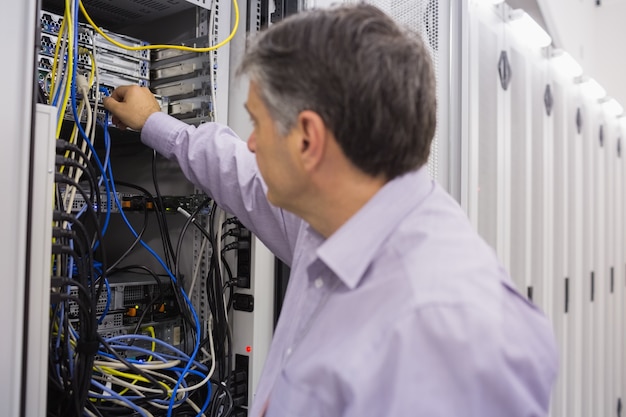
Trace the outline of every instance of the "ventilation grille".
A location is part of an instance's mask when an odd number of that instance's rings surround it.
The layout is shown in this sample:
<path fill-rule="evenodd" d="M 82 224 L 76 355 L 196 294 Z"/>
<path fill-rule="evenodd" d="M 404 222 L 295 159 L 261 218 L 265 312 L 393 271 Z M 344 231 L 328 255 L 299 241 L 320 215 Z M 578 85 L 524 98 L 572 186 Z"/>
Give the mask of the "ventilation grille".
<path fill-rule="evenodd" d="M 124 288 L 124 305 L 126 305 L 138 301 L 143 300 L 145 296 L 144 293 L 144 286 L 128 286 Z"/>
<path fill-rule="evenodd" d="M 194 4 L 185 0 L 83 0 L 84 7 L 97 24 L 110 30 L 114 30 L 131 25 L 144 24 L 159 18 L 171 15 L 180 11 L 193 8 Z M 62 15 L 66 3 L 62 0 L 48 0 L 43 3 L 47 8 Z M 198 0 L 198 5 L 202 5 L 202 1 Z"/>

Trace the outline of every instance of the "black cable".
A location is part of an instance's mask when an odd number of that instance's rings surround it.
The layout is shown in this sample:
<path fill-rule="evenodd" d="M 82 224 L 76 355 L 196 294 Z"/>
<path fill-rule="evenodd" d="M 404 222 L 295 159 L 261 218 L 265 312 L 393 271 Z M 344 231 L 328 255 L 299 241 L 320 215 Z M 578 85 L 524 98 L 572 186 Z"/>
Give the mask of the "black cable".
<path fill-rule="evenodd" d="M 69 222 L 78 227 L 85 236 L 88 236 L 87 232 L 84 226 L 74 215 L 56 210 L 53 213 L 53 221 L 58 222 L 64 221 Z M 97 251 L 100 253 L 103 272 L 106 270 L 106 255 L 104 250 L 103 237 L 101 233 L 101 229 L 99 227 L 95 227 L 96 237 L 100 244 Z M 107 275 L 103 275 L 99 281 L 99 284 L 96 289 L 95 302 L 98 300 L 104 285 L 104 279 L 101 279 Z M 87 210 L 92 216 L 94 221 L 96 221 L 93 208 L 88 203 Z M 56 174 L 55 177 L 59 176 L 63 179 L 75 184 L 75 182 L 64 177 L 60 174 Z M 76 188 L 80 192 L 84 193 L 84 190 L 80 186 Z M 94 259 L 93 254 L 90 258 Z"/>
<path fill-rule="evenodd" d="M 148 222 L 149 218 L 149 214 L 147 209 L 148 208 L 144 207 L 144 220 L 142 228 L 133 242 L 127 249 L 105 272 L 107 275 L 119 265 L 135 248 L 138 245 L 147 229 Z"/>
<path fill-rule="evenodd" d="M 207 278 L 207 295 L 211 294 L 215 304 L 214 313 L 215 324 L 214 328 L 215 332 L 214 337 L 216 347 L 216 351 L 224 360 L 219 362 L 220 377 L 224 380 L 226 384 L 230 384 L 232 373 L 232 339 L 226 313 L 226 307 L 222 293 L 223 280 L 219 266 L 217 251 L 212 251 L 210 271 L 214 273 L 214 279 Z M 216 247 L 215 220 L 217 206 L 213 205 L 212 209 L 209 216 L 209 233 L 211 237 L 211 243 L 214 248 Z M 211 281 L 212 285 L 208 285 Z"/>
<path fill-rule="evenodd" d="M 157 221 L 163 246 L 164 256 L 167 257 L 168 248 L 167 242 L 165 238 L 166 230 L 166 225 L 163 224 L 163 216 L 160 215 L 161 208 L 158 205 L 155 199 L 149 191 L 142 187 L 135 184 L 124 181 L 115 180 L 115 184 L 120 186 L 134 189 L 140 191 L 152 204 L 155 210 L 156 216 Z M 168 263 L 166 258 L 166 264 L 170 270 L 172 270 Z"/>
<path fill-rule="evenodd" d="M 91 216 L 94 222 L 97 239 L 100 243 L 100 252 L 102 257 L 100 262 L 103 264 L 103 270 L 106 270 L 105 253 L 102 249 L 103 242 L 103 238 L 99 221 L 98 217 L 93 208 L 90 204 L 86 204 L 87 211 Z M 74 186 L 78 192 L 82 195 L 86 202 L 90 201 L 89 197 L 83 188 L 77 183 L 72 179 L 60 173 L 55 173 L 55 183 L 63 183 L 67 185 Z"/>
<path fill-rule="evenodd" d="M 98 407 L 94 406 L 96 405 L 90 401 L 88 401 L 86 405 L 86 409 L 87 408 L 97 417 L 104 417 L 99 410 Z"/>
<path fill-rule="evenodd" d="M 173 248 L 165 214 L 165 209 L 157 178 L 156 162 L 157 154 L 156 150 L 153 150 L 152 163 L 152 174 L 153 184 L 155 189 L 156 199 L 161 210 L 160 211 L 162 219 L 164 226 L 164 236 L 167 244 L 166 247 L 166 255 L 168 250 L 171 256 L 174 266 L 177 262 L 177 259 L 174 253 L 174 249 Z M 172 271 L 172 266 L 168 263 L 168 268 Z"/>
<path fill-rule="evenodd" d="M 94 256 L 91 246 L 89 242 L 89 234 L 84 226 L 76 217 L 71 214 L 60 212 L 55 210 L 53 213 L 53 221 L 58 222 L 66 222 L 72 225 L 72 229 L 71 230 L 78 238 L 83 240 L 86 244 L 87 250 L 86 256 L 93 262 Z M 95 272 L 93 272 L 92 272 L 91 276 L 95 276 Z M 94 271 L 93 266 L 89 270 Z M 57 264 L 57 268 L 61 266 Z M 65 273 L 62 270 L 61 273 Z"/>
<path fill-rule="evenodd" d="M 73 158 L 69 158 L 64 155 L 60 155 L 56 154 L 55 157 L 55 166 L 63 166 L 68 165 L 81 170 L 81 177 L 83 174 L 90 179 L 95 186 L 94 188 L 98 189 L 97 180 L 98 176 L 92 165 L 85 160 L 81 162 Z"/>
<path fill-rule="evenodd" d="M 80 297 L 76 297 L 64 294 L 52 294 L 52 297 L 61 301 L 73 301 L 77 303 L 79 307 L 79 314 L 84 316 L 80 318 L 81 328 L 81 335 L 76 348 L 73 353 L 74 366 L 74 373 L 72 379 L 72 391 L 70 395 L 73 400 L 73 405 L 77 414 L 75 415 L 80 415 L 85 404 L 88 393 L 88 386 L 85 381 L 90 381 L 93 365 L 95 358 L 95 351 L 81 350 L 80 346 L 90 344 L 97 334 L 97 325 L 95 325 L 95 310 L 84 300 Z M 66 318 L 64 330 L 65 337 L 69 337 L 68 321 Z"/>
<path fill-rule="evenodd" d="M 55 165 L 58 167 L 67 166 L 71 166 L 80 169 L 83 174 L 87 177 L 90 189 L 91 196 L 95 196 L 96 200 L 96 208 L 97 206 L 99 211 L 101 208 L 101 198 L 96 178 L 92 176 L 91 172 L 85 168 L 85 166 L 74 160 L 57 155 L 56 158 Z M 89 200 L 84 203 L 89 205 Z"/>
<path fill-rule="evenodd" d="M 227 386 L 223 384 L 223 382 L 212 379 L 209 381 L 215 386 L 214 390 L 213 399 L 208 410 L 207 410 L 210 417 L 229 417 L 234 410 L 234 402 L 231 393 Z"/>
<path fill-rule="evenodd" d="M 56 165 L 70 165 L 78 168 L 91 180 L 90 185 L 90 189 L 92 197 L 95 194 L 96 203 L 98 208 L 98 217 L 100 217 L 101 207 L 101 197 L 97 180 L 98 176 L 93 165 L 92 165 L 90 160 L 84 152 L 77 146 L 60 139 L 55 142 L 57 151 L 62 151 L 71 152 L 78 155 L 83 159 L 82 164 L 76 160 L 60 155 L 56 155 Z M 87 205 L 93 199 L 92 198 L 84 200 Z M 59 201 L 62 201 L 60 194 L 58 197 Z M 107 196 L 108 199 L 111 196 Z"/>

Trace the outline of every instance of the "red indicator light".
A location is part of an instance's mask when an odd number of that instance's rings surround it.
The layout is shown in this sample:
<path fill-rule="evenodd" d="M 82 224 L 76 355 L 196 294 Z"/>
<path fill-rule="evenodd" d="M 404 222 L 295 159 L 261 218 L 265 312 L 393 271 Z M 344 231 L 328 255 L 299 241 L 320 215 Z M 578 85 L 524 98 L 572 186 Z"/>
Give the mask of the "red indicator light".
<path fill-rule="evenodd" d="M 246 352 L 249 352 L 247 353 L 251 352 L 252 349 L 251 346 L 246 346 Z"/>

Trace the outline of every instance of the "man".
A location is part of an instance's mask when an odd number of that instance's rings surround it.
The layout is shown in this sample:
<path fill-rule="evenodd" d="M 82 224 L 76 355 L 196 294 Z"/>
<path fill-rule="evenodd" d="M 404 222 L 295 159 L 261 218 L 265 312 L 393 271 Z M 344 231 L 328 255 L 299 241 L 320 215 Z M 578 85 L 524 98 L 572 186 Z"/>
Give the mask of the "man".
<path fill-rule="evenodd" d="M 117 89 L 104 104 L 120 126 L 140 129 L 143 142 L 178 162 L 188 178 L 212 196 L 225 209 L 233 213 L 293 269 L 282 312 L 251 411 L 251 417 L 420 416 L 528 417 L 546 415 L 558 360 L 550 325 L 541 313 L 516 291 L 491 249 L 477 235 L 456 202 L 429 178 L 426 166 L 436 118 L 435 80 L 428 52 L 419 37 L 405 32 L 376 8 L 364 4 L 301 13 L 269 28 L 251 44 L 241 68 L 251 79 L 246 105 L 255 128 L 246 145 L 230 129 L 211 122 L 194 128 L 161 113 L 149 90 L 131 86 Z"/>

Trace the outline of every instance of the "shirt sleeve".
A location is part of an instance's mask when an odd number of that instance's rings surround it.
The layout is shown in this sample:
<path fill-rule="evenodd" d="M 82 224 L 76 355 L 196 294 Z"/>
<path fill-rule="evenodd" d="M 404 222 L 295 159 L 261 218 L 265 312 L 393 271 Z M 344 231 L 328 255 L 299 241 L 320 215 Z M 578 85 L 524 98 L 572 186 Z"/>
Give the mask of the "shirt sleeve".
<path fill-rule="evenodd" d="M 205 123 L 197 127 L 189 125 L 163 113 L 154 113 L 148 119 L 141 133 L 142 142 L 154 149 L 166 158 L 174 160 L 179 164 L 183 173 L 191 182 L 211 196 L 220 207 L 233 214 L 277 256 L 290 266 L 294 248 L 301 220 L 296 216 L 270 204 L 266 197 L 266 186 L 261 177 L 254 155 L 247 149 L 247 145 L 228 127 L 215 123 Z"/>
<path fill-rule="evenodd" d="M 360 363 L 360 369 L 353 369 L 354 380 L 349 385 L 344 417 L 371 416 L 407 416 L 440 417 L 460 416 L 475 417 L 509 417 L 548 416 L 549 395 L 556 376 L 557 355 L 547 320 L 538 312 L 525 323 L 515 324 L 507 328 L 507 320 L 485 318 L 486 312 L 471 308 L 456 306 L 428 306 L 404 317 L 391 330 L 384 344 L 371 353 L 367 364 Z"/>

